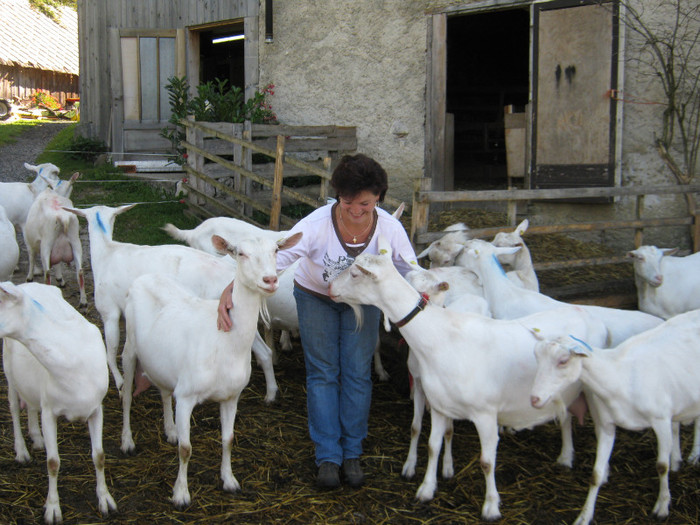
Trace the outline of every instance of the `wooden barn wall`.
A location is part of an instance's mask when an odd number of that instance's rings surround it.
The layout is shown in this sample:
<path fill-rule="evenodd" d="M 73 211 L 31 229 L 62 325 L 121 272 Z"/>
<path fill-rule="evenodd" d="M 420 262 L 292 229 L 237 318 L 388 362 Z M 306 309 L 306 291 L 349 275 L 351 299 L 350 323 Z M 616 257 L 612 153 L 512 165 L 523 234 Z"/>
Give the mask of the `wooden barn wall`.
<path fill-rule="evenodd" d="M 253 0 L 141 0 L 112 0 L 108 1 L 78 0 L 81 97 L 81 116 L 80 131 L 84 135 L 110 142 L 109 132 L 111 128 L 112 110 L 110 103 L 111 85 L 108 28 L 131 29 L 176 29 L 251 16 L 257 14 L 258 2 Z"/>
<path fill-rule="evenodd" d="M 29 68 L 0 65 L 0 98 L 10 99 L 15 96 L 22 100 L 29 99 L 38 89 L 47 92 L 64 106 L 67 98 L 75 98 L 79 96 L 79 75 Z"/>

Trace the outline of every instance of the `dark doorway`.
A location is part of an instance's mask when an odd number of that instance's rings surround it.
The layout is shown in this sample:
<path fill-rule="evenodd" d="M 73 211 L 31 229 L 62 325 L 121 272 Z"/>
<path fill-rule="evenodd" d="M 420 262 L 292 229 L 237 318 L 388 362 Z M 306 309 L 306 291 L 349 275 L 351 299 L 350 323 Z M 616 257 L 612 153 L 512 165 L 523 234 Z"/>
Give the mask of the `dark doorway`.
<path fill-rule="evenodd" d="M 227 25 L 205 30 L 200 32 L 200 82 L 205 83 L 217 79 L 228 80 L 230 86 L 237 86 L 241 89 L 245 89 L 244 58 L 244 41 L 242 37 L 244 33 L 243 24 Z"/>
<path fill-rule="evenodd" d="M 446 111 L 454 115 L 454 189 L 474 189 L 505 188 L 507 184 L 504 121 L 504 106 L 513 105 L 517 111 L 523 111 L 528 101 L 529 81 L 529 46 L 530 31 L 529 10 L 519 9 L 449 17 L 447 24 L 447 94 Z"/>

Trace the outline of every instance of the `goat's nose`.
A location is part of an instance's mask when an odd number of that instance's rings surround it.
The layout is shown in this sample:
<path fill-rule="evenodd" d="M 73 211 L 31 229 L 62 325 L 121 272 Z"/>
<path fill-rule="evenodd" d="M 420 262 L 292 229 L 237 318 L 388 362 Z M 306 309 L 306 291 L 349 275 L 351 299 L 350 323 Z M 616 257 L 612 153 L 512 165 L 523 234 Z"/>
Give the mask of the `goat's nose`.
<path fill-rule="evenodd" d="M 274 276 L 265 276 L 264 275 L 263 280 L 266 284 L 271 285 L 276 284 L 278 280 L 277 276 L 276 275 Z"/>
<path fill-rule="evenodd" d="M 539 404 L 540 400 L 540 398 L 536 396 L 531 396 L 530 399 L 531 404 L 534 408 L 535 407 Z"/>

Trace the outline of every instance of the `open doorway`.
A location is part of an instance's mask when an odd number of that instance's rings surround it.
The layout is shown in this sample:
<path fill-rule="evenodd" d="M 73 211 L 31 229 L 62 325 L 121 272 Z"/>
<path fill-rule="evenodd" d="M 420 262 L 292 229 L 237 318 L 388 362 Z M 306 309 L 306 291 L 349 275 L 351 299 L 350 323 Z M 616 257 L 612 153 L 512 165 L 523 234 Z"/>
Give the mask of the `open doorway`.
<path fill-rule="evenodd" d="M 446 109 L 448 114 L 454 115 L 454 189 L 480 189 L 505 188 L 507 184 L 504 118 L 504 105 L 514 105 L 516 111 L 523 111 L 528 102 L 529 86 L 530 16 L 526 8 L 447 17 L 447 58 Z"/>
<path fill-rule="evenodd" d="M 244 31 L 243 22 L 234 24 L 228 24 L 199 31 L 200 70 L 199 82 L 204 83 L 217 79 L 228 80 L 228 86 L 235 86 L 245 89 Z"/>

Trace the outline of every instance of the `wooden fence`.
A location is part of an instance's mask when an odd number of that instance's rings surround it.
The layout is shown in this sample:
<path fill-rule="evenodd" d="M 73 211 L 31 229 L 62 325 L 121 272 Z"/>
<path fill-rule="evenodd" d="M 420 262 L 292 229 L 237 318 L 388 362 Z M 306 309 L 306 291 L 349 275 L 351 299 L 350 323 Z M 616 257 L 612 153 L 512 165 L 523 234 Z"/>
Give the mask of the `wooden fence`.
<path fill-rule="evenodd" d="M 482 238 L 491 237 L 501 231 L 511 231 L 516 222 L 515 211 L 517 202 L 593 199 L 626 197 L 635 198 L 634 217 L 610 221 L 584 221 L 566 224 L 548 225 L 530 225 L 527 231 L 528 235 L 536 235 L 556 233 L 597 232 L 624 229 L 633 229 L 635 248 L 643 244 L 644 229 L 653 227 L 680 226 L 687 227 L 692 239 L 693 252 L 700 250 L 700 213 L 693 208 L 687 214 L 662 218 L 643 218 L 645 196 L 654 195 L 690 195 L 700 193 L 700 185 L 646 186 L 532 190 L 515 189 L 486 191 L 430 191 L 432 179 L 424 178 L 416 181 L 413 201 L 410 237 L 415 246 L 421 248 L 444 235 L 444 232 L 428 232 L 428 222 L 431 203 L 477 203 L 492 202 L 507 203 L 508 224 L 500 227 L 493 227 L 469 230 L 472 236 Z M 535 270 L 550 270 L 562 268 L 621 263 L 627 259 L 621 256 L 616 257 L 545 262 L 534 263 Z"/>
<path fill-rule="evenodd" d="M 184 119 L 180 122 L 186 128 L 186 140 L 181 144 L 187 151 L 186 171 L 190 177 L 185 185 L 189 192 L 189 204 L 201 216 L 213 216 L 212 207 L 219 210 L 218 215 L 228 215 L 274 230 L 293 226 L 297 220 L 282 214 L 283 201 L 306 204 L 316 209 L 325 204 L 329 196 L 329 182 L 332 168 L 341 155 L 355 153 L 357 146 L 355 127 L 325 126 L 299 126 L 243 124 L 196 122 L 192 119 Z M 319 177 L 310 187 L 294 188 L 284 184 L 285 178 Z M 269 216 L 269 224 L 264 224 L 253 218 L 253 209 Z M 275 161 L 253 163 L 253 154 Z M 399 206 L 399 202 L 389 197 L 385 200 L 391 205 Z"/>

